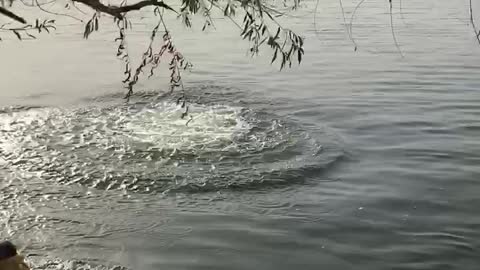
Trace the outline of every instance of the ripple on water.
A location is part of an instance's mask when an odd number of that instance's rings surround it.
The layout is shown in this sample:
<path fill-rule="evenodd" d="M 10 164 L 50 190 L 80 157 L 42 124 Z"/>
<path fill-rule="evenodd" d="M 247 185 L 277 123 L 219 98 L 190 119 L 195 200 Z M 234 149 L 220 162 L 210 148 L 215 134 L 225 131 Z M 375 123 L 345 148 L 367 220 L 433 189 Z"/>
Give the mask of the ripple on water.
<path fill-rule="evenodd" d="M 27 259 L 27 263 L 31 266 L 32 269 L 45 270 L 129 270 L 129 268 L 117 265 L 108 265 L 110 266 L 105 265 L 89 263 L 84 261 L 74 260 L 64 261 L 57 259 L 43 259 L 39 260 L 31 259 Z"/>
<path fill-rule="evenodd" d="M 215 191 L 223 189 L 254 189 L 300 182 L 309 174 L 318 174 L 341 157 L 340 152 L 321 144 L 329 142 L 327 137 L 324 142 L 312 136 L 297 124 L 280 119 L 271 113 L 240 107 L 221 105 L 189 104 L 189 117 L 181 118 L 184 108 L 162 98 L 154 102 L 147 103 L 143 101 L 121 106 L 94 106 L 78 109 L 52 108 L 28 108 L 11 110 L 5 109 L 0 115 L 0 151 L 1 155 L 0 166 L 9 170 L 33 174 L 44 180 L 65 184 L 77 184 L 106 190 L 117 189 L 138 192 L 188 192 Z"/>

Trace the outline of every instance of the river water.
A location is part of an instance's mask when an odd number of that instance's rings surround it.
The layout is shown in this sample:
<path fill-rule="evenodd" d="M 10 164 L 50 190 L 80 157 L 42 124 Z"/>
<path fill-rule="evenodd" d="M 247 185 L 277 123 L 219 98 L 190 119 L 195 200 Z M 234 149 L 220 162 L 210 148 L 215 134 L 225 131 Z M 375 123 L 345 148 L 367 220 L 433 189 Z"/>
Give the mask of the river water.
<path fill-rule="evenodd" d="M 193 121 L 180 118 L 182 111 L 175 103 L 179 93 L 168 94 L 168 69 L 160 69 L 155 77 L 140 82 L 132 100 L 125 105 L 121 62 L 115 58 L 115 31 L 107 17 L 89 40 L 82 40 L 83 27 L 68 19 L 59 19 L 57 31 L 50 35 L 41 34 L 37 40 L 20 42 L 4 35 L 0 48 L 0 234 L 22 247 L 34 269 L 330 269 L 450 269 L 473 270 L 480 266 L 480 140 L 480 77 L 480 48 L 469 25 L 467 1 L 403 1 L 401 13 L 398 2 L 394 1 L 394 27 L 402 58 L 392 38 L 387 1 L 367 0 L 357 12 L 351 29 L 358 51 L 345 31 L 357 1 L 344 1 L 345 21 L 338 0 L 320 1 L 314 20 L 315 3 L 310 2 L 281 21 L 306 38 L 306 54 L 303 64 L 281 71 L 269 64 L 272 52 L 264 51 L 255 59 L 247 55 L 248 44 L 238 38 L 238 29 L 219 17 L 211 30 L 185 29 L 175 18 L 169 18 L 175 44 L 195 67 L 183 76 Z M 136 19 L 128 40 L 132 56 L 140 56 L 155 22 L 144 10 L 145 19 Z"/>

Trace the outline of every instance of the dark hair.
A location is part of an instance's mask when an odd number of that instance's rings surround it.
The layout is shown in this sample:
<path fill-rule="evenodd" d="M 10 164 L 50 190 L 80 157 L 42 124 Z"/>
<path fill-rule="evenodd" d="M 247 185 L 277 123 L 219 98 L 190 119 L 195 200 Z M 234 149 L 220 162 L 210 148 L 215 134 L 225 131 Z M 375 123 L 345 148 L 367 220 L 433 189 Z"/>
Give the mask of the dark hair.
<path fill-rule="evenodd" d="M 7 241 L 2 241 L 4 242 L 0 242 L 0 260 L 8 259 L 17 255 L 17 250 L 15 246 L 11 242 Z"/>

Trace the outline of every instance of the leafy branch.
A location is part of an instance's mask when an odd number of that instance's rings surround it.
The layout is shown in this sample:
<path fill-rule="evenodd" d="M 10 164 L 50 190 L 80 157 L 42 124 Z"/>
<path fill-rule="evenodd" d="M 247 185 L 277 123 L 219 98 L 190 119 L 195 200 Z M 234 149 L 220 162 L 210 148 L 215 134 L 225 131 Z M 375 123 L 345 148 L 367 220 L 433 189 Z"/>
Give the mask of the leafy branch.
<path fill-rule="evenodd" d="M 177 13 L 174 9 L 162 1 L 152 0 L 145 0 L 129 5 L 123 5 L 117 6 L 109 5 L 105 5 L 98 0 L 73 0 L 71 1 L 81 3 L 99 12 L 105 13 L 117 18 L 118 19 L 122 19 L 124 16 L 124 14 L 132 11 L 139 10 L 143 8 L 152 6 L 153 7 L 160 7 L 171 11 Z"/>
<path fill-rule="evenodd" d="M 99 24 L 98 20 L 99 14 L 98 12 L 95 12 L 91 19 L 89 20 L 85 26 L 84 33 L 84 35 L 83 35 L 85 39 L 88 39 L 89 36 L 92 32 L 100 30 L 99 29 Z"/>
<path fill-rule="evenodd" d="M 217 8 L 241 30 L 240 35 L 242 39 L 249 41 L 250 45 L 249 51 L 252 56 L 258 55 L 262 46 L 267 46 L 274 50 L 272 60 L 272 64 L 276 61 L 280 62 L 280 70 L 287 66 L 291 67 L 296 58 L 299 64 L 303 60 L 304 51 L 303 47 L 304 43 L 304 39 L 291 30 L 283 27 L 275 18 L 285 14 L 265 4 L 260 0 L 229 1 L 223 6 L 219 5 L 219 1 L 209 0 L 211 6 Z M 202 8 L 200 0 L 182 0 L 182 12 L 188 11 L 188 14 L 192 14 L 199 13 Z M 243 22 L 240 24 L 236 22 L 235 18 L 239 12 L 239 9 L 243 15 Z M 276 25 L 276 34 L 272 34 L 271 25 Z M 298 6 L 299 1 L 294 1 L 294 5 L 292 9 Z M 185 21 L 186 26 L 190 26 L 191 22 Z M 208 9 L 204 16 L 210 14 Z M 203 30 L 207 27 L 204 25 Z"/>
<path fill-rule="evenodd" d="M 158 22 L 151 32 L 149 45 L 143 54 L 141 61 L 137 68 L 133 71 L 131 67 L 131 63 L 127 48 L 125 32 L 128 26 L 128 22 L 125 17 L 116 20 L 119 27 L 119 37 L 115 40 L 120 42 L 117 51 L 117 56 L 123 60 L 125 64 L 125 69 L 124 73 L 127 77 L 122 82 L 126 84 L 127 92 L 125 98 L 128 101 L 133 93 L 134 86 L 138 83 L 140 76 L 147 67 L 150 67 L 149 78 L 154 75 L 154 71 L 159 65 L 163 56 L 167 54 L 171 56 L 171 59 L 169 63 L 170 77 L 170 91 L 172 91 L 178 87 L 182 87 L 182 101 L 183 99 L 182 107 L 185 108 L 185 112 L 182 118 L 187 115 L 188 109 L 186 105 L 186 98 L 182 78 L 181 71 L 192 67 L 191 63 L 185 60 L 184 56 L 177 49 L 174 45 L 171 35 L 163 19 L 162 11 L 158 7 L 154 9 L 154 15 L 158 17 Z M 153 45 L 161 26 L 163 26 L 164 34 L 162 37 L 163 40 L 163 44 L 155 54 Z"/>
<path fill-rule="evenodd" d="M 304 46 L 304 39 L 291 30 L 285 28 L 275 19 L 271 13 L 264 10 L 262 12 L 262 6 L 254 6 L 255 7 L 244 8 L 245 14 L 243 21 L 243 28 L 241 35 L 243 39 L 248 39 L 251 43 L 250 51 L 252 55 L 258 54 L 260 47 L 266 43 L 274 51 L 271 63 L 273 64 L 277 59 L 280 63 L 280 69 L 283 69 L 287 64 L 290 68 L 295 58 L 300 64 L 304 54 L 303 44 Z M 263 14 L 266 14 L 270 21 L 277 25 L 277 29 L 275 34 L 271 33 L 269 25 L 264 20 Z"/>
<path fill-rule="evenodd" d="M 44 20 L 43 22 L 37 19 L 34 25 L 31 24 L 25 25 L 21 27 L 7 27 L 8 24 L 4 24 L 0 26 L 0 31 L 12 32 L 19 40 L 22 40 L 28 37 L 31 39 L 36 39 L 36 36 L 31 32 L 38 31 L 39 34 L 43 31 L 50 33 L 51 30 L 55 30 L 56 29 L 55 24 L 55 20 Z"/>
<path fill-rule="evenodd" d="M 155 70 L 165 58 L 170 72 L 170 93 L 180 87 L 183 93 L 176 103 L 185 109 L 182 118 L 188 116 L 188 106 L 182 78 L 183 71 L 191 68 L 192 66 L 174 44 L 171 33 L 167 28 L 163 16 L 164 11 L 170 11 L 178 15 L 185 26 L 192 27 L 192 19 L 194 15 L 200 13 L 205 20 L 203 24 L 202 31 L 210 26 L 214 26 L 214 21 L 211 15 L 212 8 L 217 8 L 240 29 L 240 37 L 250 43 L 250 52 L 252 56 L 258 55 L 262 47 L 273 49 L 272 63 L 280 62 L 280 70 L 287 66 L 291 67 L 295 59 L 300 63 L 304 54 L 304 39 L 296 34 L 292 30 L 284 28 L 275 18 L 285 14 L 270 6 L 263 0 L 230 0 L 223 2 L 219 0 L 181 0 L 181 5 L 178 11 L 174 9 L 161 0 L 143 0 L 129 5 L 125 0 L 120 5 L 106 5 L 100 0 L 70 0 L 66 7 L 80 3 L 95 11 L 91 18 L 86 22 L 83 35 L 86 40 L 92 33 L 99 30 L 99 18 L 102 13 L 112 16 L 118 28 L 118 37 L 114 40 L 118 42 L 117 55 L 125 64 L 123 83 L 127 86 L 127 92 L 124 98 L 128 101 L 133 93 L 134 89 L 144 71 L 149 70 L 149 77 L 153 76 Z M 158 17 L 158 22 L 151 32 L 150 41 L 142 56 L 140 63 L 136 68 L 132 68 L 132 64 L 128 50 L 126 33 L 131 24 L 127 18 L 129 12 L 142 9 L 147 7 L 154 7 L 154 16 Z M 0 28 L 2 30 L 12 31 L 20 40 L 25 36 L 35 37 L 27 31 L 34 29 L 49 31 L 53 26 L 53 21 L 45 21 L 41 23 L 37 22 L 37 26 L 29 25 L 18 28 Z M 49 14 L 67 16 L 71 15 L 51 12 L 41 6 L 56 0 L 50 0 L 46 3 L 40 3 L 36 0 L 32 0 L 32 5 Z M 156 50 L 154 44 L 160 28 L 163 28 L 163 44 Z M 2 8 L 0 13 L 15 19 L 20 22 L 25 22 L 22 18 Z M 243 21 L 240 25 L 234 18 L 239 15 L 243 15 Z M 293 0 L 295 9 L 298 5 L 300 0 Z M 285 5 L 288 0 L 283 0 Z"/>

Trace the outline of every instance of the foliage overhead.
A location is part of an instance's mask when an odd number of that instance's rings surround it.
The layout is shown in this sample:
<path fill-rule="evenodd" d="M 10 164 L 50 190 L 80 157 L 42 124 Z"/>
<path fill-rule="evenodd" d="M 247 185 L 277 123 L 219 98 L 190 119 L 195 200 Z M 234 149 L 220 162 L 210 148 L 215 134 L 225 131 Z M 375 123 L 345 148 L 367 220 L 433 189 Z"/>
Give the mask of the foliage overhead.
<path fill-rule="evenodd" d="M 134 87 L 144 72 L 148 73 L 148 77 L 152 76 L 161 62 L 167 62 L 170 72 L 170 91 L 181 87 L 183 95 L 176 101 L 186 109 L 183 117 L 187 116 L 188 109 L 185 93 L 183 89 L 182 72 L 192 67 L 175 45 L 172 34 L 165 23 L 164 16 L 166 12 L 174 14 L 180 19 L 185 26 L 192 27 L 192 16 L 198 14 L 204 21 L 202 31 L 210 27 L 215 27 L 212 12 L 216 11 L 232 22 L 239 30 L 241 38 L 248 41 L 250 45 L 249 50 L 252 56 L 257 55 L 262 47 L 270 48 L 273 52 L 271 63 L 279 63 L 280 69 L 291 67 L 293 62 L 301 63 L 304 53 L 304 38 L 279 23 L 277 18 L 287 14 L 279 9 L 293 10 L 299 7 L 300 0 L 177 0 L 176 5 L 168 4 L 162 0 L 142 0 L 132 3 L 122 0 L 117 4 L 104 3 L 100 0 L 67 0 L 67 4 L 64 8 L 66 12 L 73 7 L 76 11 L 86 14 L 79 6 L 88 7 L 93 11 L 93 15 L 86 23 L 76 17 L 66 13 L 58 13 L 51 11 L 47 7 L 53 4 L 57 4 L 57 0 L 43 0 L 44 2 L 37 0 L 1 0 L 0 17 L 7 17 L 17 24 L 7 23 L 0 26 L 0 32 L 10 32 L 19 39 L 35 39 L 35 33 L 48 32 L 55 29 L 55 20 L 37 20 L 33 23 L 29 23 L 21 16 L 13 12 L 10 8 L 14 4 L 37 8 L 44 13 L 55 16 L 67 16 L 84 23 L 84 38 L 86 39 L 94 32 L 100 30 L 99 17 L 103 14 L 113 17 L 113 21 L 118 28 L 118 36 L 115 40 L 118 42 L 117 55 L 123 62 L 125 66 L 125 78 L 123 82 L 127 89 L 126 100 L 131 97 Z M 127 32 L 132 26 L 128 16 L 131 12 L 149 8 L 158 20 L 156 26 L 151 31 L 149 43 L 138 66 L 133 67 L 128 51 L 126 39 Z M 475 36 L 480 44 L 480 32 L 475 23 L 472 8 L 472 0 L 469 0 L 469 7 L 470 21 Z M 350 28 L 345 27 L 356 50 L 357 46 L 352 33 L 352 21 L 358 8 L 366 1 L 360 0 L 351 16 Z M 402 55 L 395 36 L 392 13 L 393 0 L 387 0 L 390 8 L 390 13 L 392 36 L 398 52 Z M 159 35 L 164 43 L 159 48 L 155 48 L 154 42 Z M 342 0 L 339 0 L 345 25 L 347 26 Z M 320 0 L 316 0 L 316 10 Z"/>
<path fill-rule="evenodd" d="M 90 8 L 94 11 L 93 15 L 86 23 L 70 14 L 53 12 L 47 8 L 47 4 L 55 4 L 57 0 L 46 0 L 40 4 L 39 0 L 31 0 L 33 3 L 28 3 L 23 0 L 17 0 L 0 7 L 0 14 L 14 20 L 18 26 L 13 27 L 8 23 L 0 26 L 0 32 L 11 32 L 19 39 L 35 39 L 35 33 L 43 31 L 49 32 L 55 28 L 55 20 L 36 20 L 34 24 L 28 23 L 20 16 L 11 11 L 10 7 L 18 2 L 24 5 L 37 8 L 45 13 L 56 16 L 67 16 L 75 19 L 85 24 L 83 37 L 87 40 L 92 33 L 99 30 L 99 17 L 103 14 L 113 17 L 113 21 L 118 28 L 118 36 L 115 40 L 118 42 L 117 55 L 123 62 L 125 66 L 125 78 L 123 82 L 127 89 L 126 99 L 128 100 L 132 94 L 135 85 L 144 72 L 148 73 L 148 77 L 152 76 L 161 62 L 165 61 L 168 65 L 170 72 L 170 91 L 181 87 L 183 95 L 177 102 L 186 109 L 183 117 L 187 116 L 188 109 L 182 80 L 182 72 L 192 67 L 191 63 L 187 61 L 183 55 L 174 44 L 172 34 L 165 23 L 164 16 L 167 11 L 179 17 L 185 26 L 192 27 L 192 16 L 198 14 L 204 21 L 202 29 L 204 31 L 209 27 L 214 27 L 214 21 L 211 15 L 214 10 L 230 20 L 239 29 L 241 38 L 248 41 L 250 45 L 249 50 L 252 56 L 257 55 L 262 47 L 270 48 L 273 52 L 271 63 L 278 62 L 281 70 L 285 67 L 291 67 L 293 62 L 301 63 L 304 52 L 304 39 L 293 31 L 284 27 L 276 19 L 285 14 L 277 9 L 278 4 L 267 0 L 180 0 L 175 7 L 161 0 L 143 0 L 128 4 L 126 0 L 116 5 L 106 4 L 99 0 L 69 0 L 65 7 L 66 11 L 73 7 L 78 11 L 84 13 L 79 7 L 83 5 Z M 126 37 L 128 31 L 132 26 L 128 16 L 131 12 L 149 8 L 153 14 L 159 21 L 151 32 L 149 43 L 138 66 L 133 67 L 128 52 Z M 300 0 L 284 0 L 281 4 L 284 8 L 291 9 L 297 8 Z M 158 48 L 154 48 L 154 42 L 159 35 L 164 43 Z"/>

